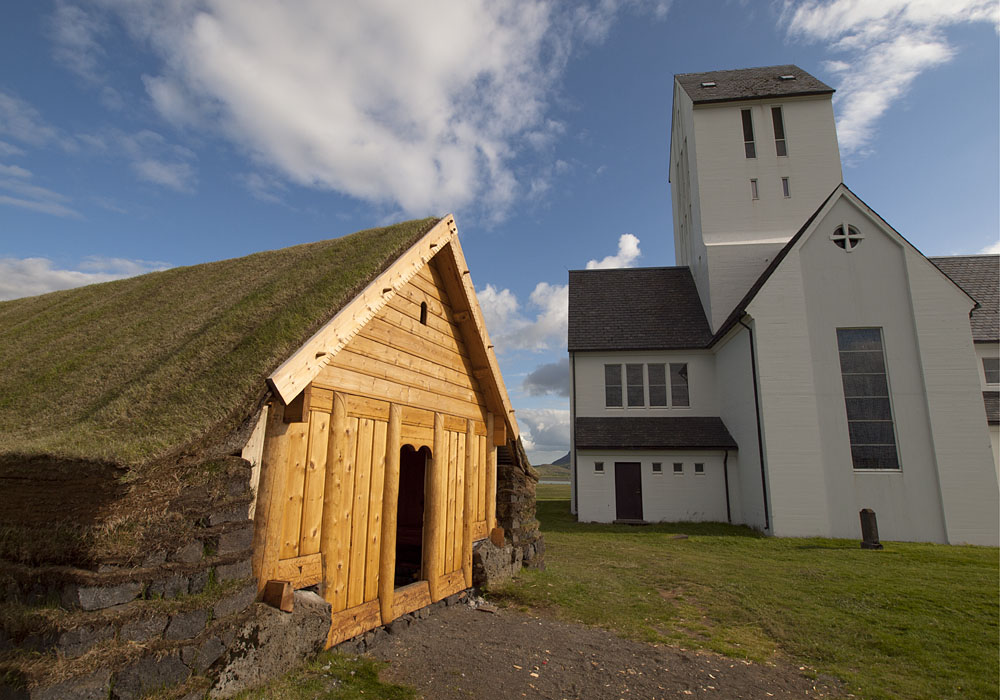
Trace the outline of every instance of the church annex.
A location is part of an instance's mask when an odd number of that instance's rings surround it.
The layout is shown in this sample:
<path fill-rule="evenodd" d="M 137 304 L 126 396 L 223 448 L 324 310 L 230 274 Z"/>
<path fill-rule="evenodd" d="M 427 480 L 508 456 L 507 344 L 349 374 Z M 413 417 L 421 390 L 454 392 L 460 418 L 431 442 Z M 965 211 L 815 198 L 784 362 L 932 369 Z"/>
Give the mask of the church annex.
<path fill-rule="evenodd" d="M 582 522 L 699 520 L 743 523 L 775 535 L 859 538 L 859 509 L 874 509 L 883 539 L 998 545 L 997 397 L 999 352 L 997 295 L 1000 261 L 997 255 L 928 259 L 843 183 L 830 88 L 795 65 L 676 75 L 674 85 L 670 162 L 676 267 L 575 271 L 569 274 L 569 330 L 574 510 Z"/>

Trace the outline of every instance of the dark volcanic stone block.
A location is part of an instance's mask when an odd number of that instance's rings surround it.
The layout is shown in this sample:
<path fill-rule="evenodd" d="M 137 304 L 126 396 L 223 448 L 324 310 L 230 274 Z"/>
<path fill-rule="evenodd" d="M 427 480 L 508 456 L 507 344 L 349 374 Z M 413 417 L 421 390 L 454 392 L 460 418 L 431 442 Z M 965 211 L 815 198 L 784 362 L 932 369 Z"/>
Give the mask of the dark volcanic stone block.
<path fill-rule="evenodd" d="M 143 582 L 126 582 L 121 584 L 110 586 L 70 586 L 64 591 L 63 602 L 67 607 L 78 607 L 89 611 L 102 609 L 131 601 L 141 593 L 144 587 Z"/>
<path fill-rule="evenodd" d="M 171 617 L 170 621 L 164 634 L 164 638 L 170 640 L 175 640 L 190 639 L 195 637 L 204 629 L 208 619 L 208 611 L 203 609 L 200 609 L 191 611 L 179 613 Z"/>
<path fill-rule="evenodd" d="M 168 617 L 164 615 L 150 618 L 143 618 L 131 620 L 123 624 L 120 630 L 119 637 L 121 641 L 127 641 L 144 642 L 162 635 L 168 622 Z"/>
<path fill-rule="evenodd" d="M 181 660 L 177 651 L 160 656 L 146 656 L 123 670 L 115 676 L 111 697 L 117 700 L 134 700 L 154 689 L 177 685 L 185 681 L 191 673 Z"/>

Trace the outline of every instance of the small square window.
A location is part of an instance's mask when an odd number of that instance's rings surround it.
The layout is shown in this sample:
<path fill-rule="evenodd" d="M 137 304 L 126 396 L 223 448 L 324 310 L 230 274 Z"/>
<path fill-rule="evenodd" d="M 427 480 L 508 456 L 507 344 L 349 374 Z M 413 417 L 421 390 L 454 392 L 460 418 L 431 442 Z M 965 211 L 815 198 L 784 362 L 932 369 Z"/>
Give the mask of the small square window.
<path fill-rule="evenodd" d="M 704 466 L 705 467 L 704 463 L 695 463 L 694 468 L 695 474 L 704 474 L 705 472 Z"/>
<path fill-rule="evenodd" d="M 599 473 L 603 473 L 604 471 L 604 463 L 602 462 L 595 462 L 594 466 L 595 472 Z"/>
<path fill-rule="evenodd" d="M 673 472 L 676 474 L 682 474 L 683 472 L 683 463 L 673 463 Z"/>
<path fill-rule="evenodd" d="M 1000 358 L 983 358 L 983 364 L 985 380 L 987 384 L 996 384 L 1000 383 Z"/>
<path fill-rule="evenodd" d="M 652 469 L 653 473 L 662 473 L 662 463 L 654 462 L 652 464 Z"/>

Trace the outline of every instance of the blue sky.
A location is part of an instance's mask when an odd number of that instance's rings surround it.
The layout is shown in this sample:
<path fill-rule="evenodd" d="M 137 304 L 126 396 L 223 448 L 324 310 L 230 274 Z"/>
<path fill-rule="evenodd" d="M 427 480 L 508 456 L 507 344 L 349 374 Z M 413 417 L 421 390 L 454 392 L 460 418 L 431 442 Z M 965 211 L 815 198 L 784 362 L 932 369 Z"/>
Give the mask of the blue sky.
<path fill-rule="evenodd" d="M 406 218 L 453 212 L 531 457 L 542 462 L 568 450 L 568 409 L 564 379 L 567 270 L 602 261 L 608 265 L 671 265 L 673 258 L 667 159 L 672 75 L 682 73 L 793 62 L 838 89 L 835 103 L 846 184 L 927 255 L 980 252 L 998 247 L 998 131 L 998 21 L 996 0 L 768 2 L 469 0 L 424 3 L 212 0 L 159 3 L 136 0 L 63 1 L 4 4 L 0 12 L 0 299 L 323 239 Z"/>

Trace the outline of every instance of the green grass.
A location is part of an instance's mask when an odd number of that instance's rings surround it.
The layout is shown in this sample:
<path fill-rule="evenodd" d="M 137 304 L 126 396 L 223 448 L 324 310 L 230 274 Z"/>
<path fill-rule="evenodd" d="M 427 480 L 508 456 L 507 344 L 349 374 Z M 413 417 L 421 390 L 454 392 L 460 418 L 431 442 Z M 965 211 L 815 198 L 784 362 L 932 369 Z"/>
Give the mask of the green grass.
<path fill-rule="evenodd" d="M 371 659 L 349 657 L 330 652 L 323 652 L 306 665 L 265 685 L 237 695 L 236 700 L 411 700 L 416 697 L 416 692 L 411 688 L 379 681 L 378 674 L 385 664 Z"/>
<path fill-rule="evenodd" d="M 890 542 L 882 552 L 863 551 L 854 540 L 766 538 L 749 529 L 721 524 L 669 524 L 640 527 L 580 524 L 569 513 L 568 502 L 540 484 L 538 512 L 546 540 L 546 571 L 527 570 L 518 581 L 494 593 L 516 605 L 549 608 L 560 618 L 606 627 L 632 638 L 698 648 L 759 661 L 781 659 L 844 679 L 850 691 L 864 698 L 998 698 L 998 549 Z"/>
<path fill-rule="evenodd" d="M 0 439 L 0 460 L 44 456 L 132 465 L 148 463 L 208 437 L 223 437 L 250 415 L 265 392 L 267 375 L 436 222 L 432 218 L 356 233 L 350 236 L 194 266 L 174 268 L 132 278 L 0 303 Z"/>

